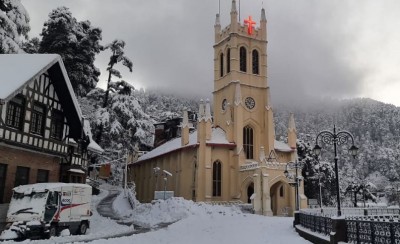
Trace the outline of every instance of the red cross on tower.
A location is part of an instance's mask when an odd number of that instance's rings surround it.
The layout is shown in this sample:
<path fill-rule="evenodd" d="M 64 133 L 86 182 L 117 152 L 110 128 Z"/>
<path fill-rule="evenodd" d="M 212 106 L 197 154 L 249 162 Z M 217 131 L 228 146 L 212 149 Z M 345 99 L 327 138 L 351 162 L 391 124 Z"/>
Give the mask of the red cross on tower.
<path fill-rule="evenodd" d="M 255 23 L 257 22 L 253 21 L 251 16 L 249 16 L 247 20 L 246 18 L 244 21 L 245 25 L 249 26 L 248 27 L 248 34 L 251 35 L 252 35 L 253 31 L 253 27 L 254 29 L 253 25 L 257 24 Z"/>

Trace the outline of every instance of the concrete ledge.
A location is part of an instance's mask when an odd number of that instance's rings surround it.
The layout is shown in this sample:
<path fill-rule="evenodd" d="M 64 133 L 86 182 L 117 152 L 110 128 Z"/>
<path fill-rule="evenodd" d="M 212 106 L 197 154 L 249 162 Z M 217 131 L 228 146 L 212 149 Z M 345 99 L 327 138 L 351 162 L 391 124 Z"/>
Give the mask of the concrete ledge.
<path fill-rule="evenodd" d="M 324 236 L 318 233 L 313 232 L 299 225 L 295 225 L 296 233 L 297 231 L 299 235 L 305 239 L 315 244 L 330 244 L 330 239 L 328 236 Z"/>

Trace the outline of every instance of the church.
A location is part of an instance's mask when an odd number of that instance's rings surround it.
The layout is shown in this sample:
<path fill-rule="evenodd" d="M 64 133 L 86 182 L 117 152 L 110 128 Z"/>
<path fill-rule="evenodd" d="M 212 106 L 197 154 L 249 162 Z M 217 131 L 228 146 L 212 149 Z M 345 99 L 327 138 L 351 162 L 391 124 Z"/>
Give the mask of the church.
<path fill-rule="evenodd" d="M 246 18 L 243 23 L 239 23 L 236 1 L 232 0 L 230 24 L 222 30 L 219 17 L 217 13 L 214 27 L 215 33 L 214 54 L 214 83 L 212 115 L 210 101 L 200 101 L 196 130 L 193 131 L 192 125 L 189 121 L 187 111 L 183 111 L 183 117 L 180 127 L 180 137 L 168 141 L 142 156 L 134 163 L 130 165 L 130 177 L 136 184 L 137 197 L 139 201 L 150 202 L 155 198 L 155 191 L 172 191 L 175 197 L 180 197 L 198 202 L 208 202 L 216 204 L 231 203 L 251 203 L 255 213 L 269 216 L 286 214 L 293 215 L 296 199 L 295 188 L 290 185 L 294 180 L 285 177 L 285 169 L 293 174 L 294 170 L 287 167 L 287 163 L 296 161 L 296 131 L 293 113 L 288 122 L 288 138 L 287 143 L 276 141 L 273 114 L 267 77 L 267 22 L 265 12 L 262 8 L 259 27 L 255 27 L 256 23 L 251 17 Z M 299 191 L 300 207 L 306 207 L 307 203 L 302 180 L 300 182 Z"/>

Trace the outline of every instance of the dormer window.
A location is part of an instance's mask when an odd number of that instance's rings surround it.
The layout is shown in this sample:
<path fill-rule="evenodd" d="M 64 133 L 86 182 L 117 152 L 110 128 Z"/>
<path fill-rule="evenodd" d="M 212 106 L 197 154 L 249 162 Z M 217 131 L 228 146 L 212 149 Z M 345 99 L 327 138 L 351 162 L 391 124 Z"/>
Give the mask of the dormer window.
<path fill-rule="evenodd" d="M 45 120 L 45 106 L 41 104 L 37 103 L 34 103 L 32 113 L 31 119 L 30 130 L 32 133 L 37 134 L 43 135 Z"/>
<path fill-rule="evenodd" d="M 53 110 L 52 112 L 51 127 L 50 136 L 55 139 L 60 140 L 62 139 L 64 127 L 64 118 L 62 112 L 57 110 Z"/>
<path fill-rule="evenodd" d="M 6 125 L 12 127 L 22 130 L 22 129 L 24 114 L 25 99 L 22 95 L 18 95 L 15 97 L 8 103 L 7 108 L 6 121 Z"/>

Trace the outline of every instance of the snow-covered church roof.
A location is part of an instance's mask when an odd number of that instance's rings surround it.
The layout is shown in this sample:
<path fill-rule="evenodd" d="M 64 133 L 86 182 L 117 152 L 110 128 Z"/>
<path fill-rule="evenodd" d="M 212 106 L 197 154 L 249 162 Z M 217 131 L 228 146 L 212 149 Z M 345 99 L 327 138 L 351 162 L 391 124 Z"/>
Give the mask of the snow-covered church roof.
<path fill-rule="evenodd" d="M 149 152 L 140 157 L 137 162 L 139 162 L 153 158 L 184 148 L 192 147 L 198 145 L 197 138 L 197 131 L 193 131 L 193 132 L 189 134 L 189 144 L 182 146 L 181 143 L 181 137 L 176 138 L 169 141 L 163 144 Z M 226 134 L 221 128 L 217 127 L 218 128 L 212 128 L 211 139 L 206 141 L 207 144 L 213 144 L 222 145 L 235 146 L 235 144 L 229 142 L 226 138 Z"/>
<path fill-rule="evenodd" d="M 143 161 L 164 155 L 181 149 L 186 148 L 194 147 L 198 145 L 197 136 L 197 131 L 193 131 L 193 132 L 189 134 L 189 144 L 182 146 L 181 143 L 181 137 L 175 138 L 163 144 L 149 152 L 143 155 L 139 158 L 137 162 Z M 232 146 L 233 148 L 237 144 L 229 142 L 226 138 L 226 134 L 224 130 L 218 127 L 212 129 L 211 139 L 206 141 L 207 144 L 220 145 Z M 291 152 L 294 150 L 285 143 L 275 140 L 275 150 L 283 152 Z"/>
<path fill-rule="evenodd" d="M 275 150 L 283 152 L 292 152 L 293 150 L 289 145 L 283 142 L 275 140 L 274 145 Z"/>
<path fill-rule="evenodd" d="M 60 99 L 73 104 L 73 107 L 69 106 L 63 106 L 64 110 L 68 110 L 69 114 L 74 117 L 69 122 L 75 126 L 82 126 L 82 113 L 79 104 L 75 95 L 64 65 L 60 56 L 56 54 L 2 54 L 0 57 L 0 87 L 0 102 L 7 102 L 24 89 L 27 85 L 45 72 L 53 69 L 59 71 L 60 75 L 53 80 L 60 86 L 58 94 Z M 91 131 L 89 149 L 94 149 L 91 151 L 102 152 L 103 150 L 100 146 L 95 143 L 91 137 Z M 90 131 L 90 127 L 84 126 L 85 133 L 89 134 L 87 130 Z M 71 132 L 76 134 L 75 136 L 79 136 L 80 132 L 72 130 Z"/>

